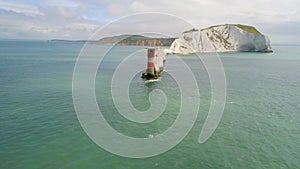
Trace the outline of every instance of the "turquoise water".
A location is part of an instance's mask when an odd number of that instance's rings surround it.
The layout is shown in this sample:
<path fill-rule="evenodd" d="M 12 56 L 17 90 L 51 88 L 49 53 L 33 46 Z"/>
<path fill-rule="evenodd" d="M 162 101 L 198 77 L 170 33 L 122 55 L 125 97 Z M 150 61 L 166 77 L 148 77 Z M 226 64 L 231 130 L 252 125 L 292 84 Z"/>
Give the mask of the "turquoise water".
<path fill-rule="evenodd" d="M 222 120 L 212 137 L 205 144 L 199 144 L 197 140 L 210 105 L 210 92 L 208 76 L 203 66 L 196 56 L 192 55 L 183 58 L 195 74 L 201 95 L 201 102 L 199 114 L 196 123 L 185 139 L 173 149 L 161 155 L 143 159 L 130 159 L 111 154 L 98 146 L 88 137 L 79 124 L 73 105 L 72 96 L 72 75 L 76 59 L 84 43 L 51 42 L 41 41 L 0 41 L 0 168 L 99 168 L 103 169 L 122 168 L 170 168 L 174 169 L 191 168 L 300 168 L 300 96 L 300 46 L 273 46 L 274 53 L 228 53 L 220 55 L 224 66 L 227 80 L 227 101 Z M 130 97 L 134 106 L 142 111 L 150 107 L 146 96 L 152 89 L 160 89 L 164 90 L 168 98 L 167 108 L 163 115 L 157 120 L 149 124 L 142 125 L 130 122 L 119 115 L 113 105 L 110 93 L 110 81 L 114 70 L 124 56 L 143 48 L 137 47 L 116 47 L 108 54 L 97 74 L 96 89 L 97 100 L 104 116 L 115 129 L 129 136 L 138 137 L 147 137 L 154 133 L 160 133 L 167 129 L 175 119 L 179 108 L 180 96 L 175 81 L 167 73 L 160 82 L 150 85 L 145 85 L 140 79 L 138 74 L 133 80 L 130 87 Z M 95 46 L 88 46 L 92 50 L 105 51 L 105 47 Z"/>

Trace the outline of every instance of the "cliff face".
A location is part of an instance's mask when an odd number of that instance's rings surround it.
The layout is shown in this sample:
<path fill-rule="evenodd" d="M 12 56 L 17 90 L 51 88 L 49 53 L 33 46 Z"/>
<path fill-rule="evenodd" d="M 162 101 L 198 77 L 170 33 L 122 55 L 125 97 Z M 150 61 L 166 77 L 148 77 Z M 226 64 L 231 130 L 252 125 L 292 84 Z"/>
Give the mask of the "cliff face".
<path fill-rule="evenodd" d="M 268 37 L 263 35 L 253 27 L 249 26 L 241 25 L 225 24 L 227 25 L 220 25 L 207 28 L 201 30 L 193 29 L 189 31 L 183 32 L 181 36 L 173 42 L 168 52 L 170 53 L 183 54 L 197 53 L 206 52 L 234 52 L 238 51 L 245 52 L 272 52 L 272 51 Z"/>
<path fill-rule="evenodd" d="M 118 43 L 119 45 L 128 46 L 171 46 L 172 42 L 176 39 L 174 38 L 160 38 L 158 39 L 147 39 L 133 40 L 129 40 L 125 39 L 121 41 Z"/>

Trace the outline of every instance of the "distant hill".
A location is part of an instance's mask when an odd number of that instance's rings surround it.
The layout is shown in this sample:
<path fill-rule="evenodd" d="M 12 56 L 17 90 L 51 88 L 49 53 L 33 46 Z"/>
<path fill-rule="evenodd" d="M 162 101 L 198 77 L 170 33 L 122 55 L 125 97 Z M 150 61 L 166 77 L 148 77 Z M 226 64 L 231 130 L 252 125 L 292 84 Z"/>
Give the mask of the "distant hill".
<path fill-rule="evenodd" d="M 70 40 L 56 39 L 52 39 L 48 41 L 53 42 L 88 42 L 88 40 Z"/>
<path fill-rule="evenodd" d="M 98 41 L 93 41 L 91 42 L 92 44 L 107 45 L 115 44 L 125 46 L 170 46 L 175 39 L 176 38 L 157 38 L 149 37 L 138 35 L 121 35 L 117 36 L 107 37 L 97 40 Z"/>

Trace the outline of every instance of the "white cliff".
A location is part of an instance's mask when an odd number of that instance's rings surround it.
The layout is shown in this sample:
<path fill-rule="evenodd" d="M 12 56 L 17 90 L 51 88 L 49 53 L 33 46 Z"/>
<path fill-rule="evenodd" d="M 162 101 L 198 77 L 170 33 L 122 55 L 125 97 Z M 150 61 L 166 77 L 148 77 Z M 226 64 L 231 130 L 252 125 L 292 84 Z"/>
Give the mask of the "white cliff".
<path fill-rule="evenodd" d="M 195 29 L 190 30 L 185 32 L 177 39 L 173 42 L 171 46 L 167 52 L 169 53 L 182 54 L 186 54 L 206 52 L 239 52 L 237 51 L 246 52 L 272 52 L 272 51 L 268 37 L 258 32 L 255 28 L 250 26 L 240 25 L 227 24 L 225 25 L 220 25 L 207 28 L 199 30 Z"/>

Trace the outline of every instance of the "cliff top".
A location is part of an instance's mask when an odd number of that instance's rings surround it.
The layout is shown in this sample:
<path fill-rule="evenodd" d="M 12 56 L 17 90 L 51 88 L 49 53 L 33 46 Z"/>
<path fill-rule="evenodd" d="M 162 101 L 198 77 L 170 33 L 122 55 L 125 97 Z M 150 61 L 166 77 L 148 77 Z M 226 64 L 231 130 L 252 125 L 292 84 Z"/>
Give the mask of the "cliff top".
<path fill-rule="evenodd" d="M 260 35 L 261 34 L 255 27 L 246 25 L 237 24 L 233 24 L 233 25 L 238 27 L 243 30 L 254 34 Z"/>
<path fill-rule="evenodd" d="M 261 34 L 255 27 L 247 25 L 237 24 L 224 24 L 222 25 L 217 25 L 211 26 L 207 28 L 201 29 L 202 30 L 209 29 L 221 26 L 229 25 L 230 26 L 235 26 L 247 32 L 259 35 Z M 193 29 L 183 32 L 184 33 L 185 33 L 196 31 L 200 31 L 197 29 L 193 28 Z"/>

